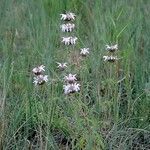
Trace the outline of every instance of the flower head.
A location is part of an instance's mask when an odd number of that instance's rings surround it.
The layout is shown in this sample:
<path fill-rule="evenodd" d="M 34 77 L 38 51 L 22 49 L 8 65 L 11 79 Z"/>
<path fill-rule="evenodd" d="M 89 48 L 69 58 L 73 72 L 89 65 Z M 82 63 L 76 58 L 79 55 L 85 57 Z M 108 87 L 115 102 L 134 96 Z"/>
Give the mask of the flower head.
<path fill-rule="evenodd" d="M 57 62 L 58 65 L 57 68 L 62 71 L 67 67 L 67 63 L 61 63 Z"/>
<path fill-rule="evenodd" d="M 117 56 L 103 56 L 104 61 L 113 62 L 114 62 L 119 59 Z"/>
<path fill-rule="evenodd" d="M 118 50 L 118 44 L 114 44 L 116 45 L 106 45 L 106 50 L 108 50 L 110 52 L 116 52 L 114 51 Z"/>
<path fill-rule="evenodd" d="M 71 45 L 75 45 L 76 44 L 76 40 L 79 38 L 75 37 L 70 37 L 70 43 Z"/>
<path fill-rule="evenodd" d="M 65 14 L 60 14 L 61 16 L 61 20 L 67 20 L 67 15 Z"/>
<path fill-rule="evenodd" d="M 45 70 L 44 68 L 46 67 L 44 65 L 40 65 L 40 66 L 33 68 L 32 72 L 36 75 L 38 75 L 42 74 Z"/>
<path fill-rule="evenodd" d="M 76 37 L 62 37 L 62 41 L 60 41 L 66 45 L 74 45 L 75 44 L 77 39 L 79 38 Z"/>
<path fill-rule="evenodd" d="M 72 75 L 74 74 L 69 74 L 69 75 L 64 77 L 64 80 L 69 83 L 72 84 L 70 83 L 75 83 L 76 79 L 77 81 L 76 74 Z"/>
<path fill-rule="evenodd" d="M 106 50 L 110 51 L 111 52 L 116 52 L 114 51 L 118 50 L 118 44 L 114 44 L 116 45 L 113 45 L 109 46 L 111 45 L 106 45 Z"/>
<path fill-rule="evenodd" d="M 62 24 L 60 27 L 63 33 L 64 32 L 72 32 L 75 27 L 75 24 L 68 23 L 66 24 Z"/>
<path fill-rule="evenodd" d="M 81 54 L 83 56 L 87 56 L 85 55 L 89 54 L 89 48 L 85 48 L 81 49 L 80 55 Z"/>
<path fill-rule="evenodd" d="M 48 75 L 36 75 L 38 76 L 34 77 L 34 79 L 33 83 L 36 85 L 41 85 L 45 83 L 46 82 L 48 82 Z"/>
<path fill-rule="evenodd" d="M 66 45 L 70 45 L 70 37 L 62 37 L 62 41 L 60 41 Z"/>
<path fill-rule="evenodd" d="M 61 20 L 68 21 L 75 20 L 76 15 L 75 14 L 71 12 L 67 12 L 66 14 L 60 14 L 61 16 Z"/>
<path fill-rule="evenodd" d="M 73 84 L 68 84 L 63 86 L 64 90 L 64 93 L 67 94 L 68 94 L 80 91 L 80 84 L 76 83 L 71 83 Z"/>

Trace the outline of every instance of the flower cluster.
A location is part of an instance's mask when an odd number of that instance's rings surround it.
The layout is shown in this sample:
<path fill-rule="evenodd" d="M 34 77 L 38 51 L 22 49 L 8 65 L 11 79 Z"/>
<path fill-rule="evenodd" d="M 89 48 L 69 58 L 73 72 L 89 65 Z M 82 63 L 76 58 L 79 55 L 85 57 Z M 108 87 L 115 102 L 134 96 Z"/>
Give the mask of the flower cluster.
<path fill-rule="evenodd" d="M 64 24 L 60 25 L 60 27 L 63 33 L 64 32 L 72 32 L 75 27 L 75 24 L 71 23 L 66 23 L 68 24 Z"/>
<path fill-rule="evenodd" d="M 80 84 L 74 83 L 70 84 L 68 84 L 63 86 L 64 90 L 64 93 L 67 94 L 74 93 L 80 91 Z"/>
<path fill-rule="evenodd" d="M 32 69 L 32 71 L 35 75 L 39 75 L 43 73 L 45 70 L 44 68 L 46 67 L 43 65 L 39 65 L 41 66 L 38 66 Z"/>
<path fill-rule="evenodd" d="M 38 66 L 32 69 L 32 71 L 35 76 L 33 79 L 34 79 L 33 83 L 36 85 L 41 85 L 48 81 L 48 75 L 44 75 L 43 73 L 45 72 L 45 68 L 44 70 L 45 66 L 43 65 L 39 65 L 41 66 Z"/>
<path fill-rule="evenodd" d="M 76 74 L 72 75 L 74 74 L 69 74 L 69 75 L 64 77 L 65 82 L 70 83 L 68 84 L 75 83 L 77 79 L 76 77 Z"/>
<path fill-rule="evenodd" d="M 64 93 L 67 94 L 74 93 L 80 91 L 80 84 L 78 83 L 77 82 L 76 74 L 68 74 L 68 75 L 64 77 L 64 79 L 65 85 L 63 85 Z M 62 40 L 61 42 L 65 45 L 75 45 L 78 38 L 74 36 L 75 37 L 71 36 L 65 36 L 61 38 L 63 39 Z M 63 33 L 64 32 L 72 32 L 74 30 L 75 26 L 75 24 L 71 23 L 65 23 L 67 24 L 62 24 L 60 27 Z M 66 21 L 74 21 L 76 16 L 74 13 L 70 12 L 69 12 L 65 14 L 60 14 L 61 16 L 61 20 Z M 58 64 L 57 68 L 59 68 L 59 70 L 63 70 L 67 67 L 67 63 L 59 63 L 58 61 L 57 65 Z M 82 56 L 86 56 L 89 52 L 89 48 L 83 48 L 80 53 Z"/>
<path fill-rule="evenodd" d="M 75 45 L 78 38 L 77 37 L 69 36 L 67 37 L 62 37 L 62 41 L 61 42 L 65 45 Z M 61 20 L 66 21 L 74 21 L 76 16 L 75 14 L 71 12 L 67 12 L 66 14 L 60 14 L 61 16 Z M 68 24 L 64 24 L 60 25 L 61 30 L 64 32 L 72 32 L 75 27 L 75 24 L 71 23 L 66 23 Z"/>
<path fill-rule="evenodd" d="M 61 71 L 65 70 L 66 66 L 67 68 L 67 63 L 65 62 L 66 63 L 61 63 L 57 62 L 58 66 L 56 67 Z"/>
<path fill-rule="evenodd" d="M 36 85 L 41 85 L 48 81 L 48 75 L 41 75 L 43 74 L 39 75 L 35 77 L 34 76 L 34 81 L 32 82 Z"/>
<path fill-rule="evenodd" d="M 103 56 L 104 61 L 114 62 L 114 61 L 118 60 L 118 57 L 116 56 Z"/>
<path fill-rule="evenodd" d="M 106 50 L 108 50 L 110 52 L 116 52 L 114 51 L 118 50 L 118 44 L 114 44 L 116 45 L 106 45 Z"/>
<path fill-rule="evenodd" d="M 103 56 L 104 61 L 113 62 L 117 61 L 118 60 L 120 59 L 116 56 L 114 56 L 114 55 L 116 51 L 117 49 L 118 51 L 118 44 L 114 44 L 116 45 L 106 45 L 106 49 L 109 53 L 110 52 L 109 56 Z"/>
<path fill-rule="evenodd" d="M 64 14 L 60 14 L 61 16 L 61 20 L 66 21 L 70 21 L 75 20 L 76 15 L 75 14 L 71 12 L 68 12 Z"/>
<path fill-rule="evenodd" d="M 89 48 L 82 48 L 80 54 L 83 56 L 87 56 L 89 53 Z"/>
<path fill-rule="evenodd" d="M 66 45 L 75 45 L 76 44 L 76 40 L 79 38 L 75 37 L 69 36 L 71 37 L 62 37 L 62 41 L 60 41 Z"/>
<path fill-rule="evenodd" d="M 72 75 L 74 74 L 69 74 L 69 75 L 64 77 L 64 80 L 67 84 L 63 86 L 64 92 L 66 94 L 74 93 L 80 91 L 80 84 L 76 83 L 77 80 L 76 75 L 77 74 Z"/>

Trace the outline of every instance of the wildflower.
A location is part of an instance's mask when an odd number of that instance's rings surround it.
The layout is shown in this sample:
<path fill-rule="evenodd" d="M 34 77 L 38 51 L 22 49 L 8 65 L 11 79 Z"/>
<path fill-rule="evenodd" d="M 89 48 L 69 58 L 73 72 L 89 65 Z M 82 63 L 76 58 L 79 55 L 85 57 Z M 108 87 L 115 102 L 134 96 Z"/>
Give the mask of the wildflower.
<path fill-rule="evenodd" d="M 87 56 L 85 55 L 89 54 L 89 48 L 85 48 L 81 49 L 80 55 L 81 54 L 83 56 Z"/>
<path fill-rule="evenodd" d="M 39 75 L 35 77 L 34 76 L 34 81 L 32 82 L 36 85 L 41 85 L 48 81 L 48 75 Z"/>
<path fill-rule="evenodd" d="M 74 83 L 70 84 L 68 84 L 63 86 L 64 90 L 64 93 L 67 94 L 68 94 L 80 91 L 80 84 Z"/>
<path fill-rule="evenodd" d="M 71 31 L 75 28 L 75 24 L 67 23 L 69 24 L 62 24 L 60 27 L 63 33 L 64 32 L 73 32 Z"/>
<path fill-rule="evenodd" d="M 60 69 L 59 70 L 63 71 L 67 66 L 67 63 L 61 63 L 57 62 L 58 66 L 56 67 Z"/>
<path fill-rule="evenodd" d="M 113 52 L 117 50 L 118 50 L 118 44 L 114 44 L 116 45 L 110 45 L 112 46 L 106 45 L 106 50 L 111 51 L 109 52 Z"/>
<path fill-rule="evenodd" d="M 61 20 L 67 20 L 67 15 L 65 14 L 60 14 L 61 16 Z"/>
<path fill-rule="evenodd" d="M 60 24 L 60 27 L 63 32 L 67 32 L 67 28 L 66 24 L 62 24 L 61 26 Z"/>
<path fill-rule="evenodd" d="M 72 45 L 76 44 L 76 40 L 79 38 L 76 37 L 70 37 L 70 44 Z"/>
<path fill-rule="evenodd" d="M 104 60 L 105 61 L 114 62 L 119 59 L 117 57 L 117 56 L 103 56 Z"/>
<path fill-rule="evenodd" d="M 36 75 L 38 75 L 42 74 L 45 70 L 44 68 L 46 67 L 44 65 L 40 65 L 40 66 L 33 68 L 32 72 Z"/>
<path fill-rule="evenodd" d="M 76 74 L 72 75 L 74 74 L 69 74 L 69 75 L 64 77 L 64 80 L 69 83 L 72 84 L 70 83 L 75 83 L 76 79 L 77 81 Z"/>
<path fill-rule="evenodd" d="M 61 42 L 65 44 L 66 45 L 70 45 L 70 37 L 61 37 L 63 38 Z"/>
<path fill-rule="evenodd" d="M 66 45 L 74 45 L 75 44 L 77 39 L 79 38 L 76 37 L 62 37 L 62 41 L 60 41 Z"/>
<path fill-rule="evenodd" d="M 67 12 L 66 14 L 60 14 L 61 16 L 61 20 L 68 21 L 75 20 L 76 15 L 75 14 L 71 12 Z"/>

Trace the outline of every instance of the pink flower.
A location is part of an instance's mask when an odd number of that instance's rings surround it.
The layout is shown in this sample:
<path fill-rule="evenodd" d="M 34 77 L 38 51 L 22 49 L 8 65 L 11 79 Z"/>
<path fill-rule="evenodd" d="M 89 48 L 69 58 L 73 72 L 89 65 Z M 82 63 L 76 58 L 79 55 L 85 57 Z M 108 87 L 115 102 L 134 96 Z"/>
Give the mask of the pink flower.
<path fill-rule="evenodd" d="M 68 21 L 75 20 L 76 15 L 75 14 L 71 12 L 67 12 L 66 14 L 60 14 L 61 16 L 61 20 Z"/>
<path fill-rule="evenodd" d="M 114 61 L 118 60 L 120 59 L 116 56 L 103 56 L 104 61 L 112 62 L 116 62 Z"/>
<path fill-rule="evenodd" d="M 118 50 L 118 44 L 114 44 L 116 45 L 113 45 L 109 46 L 111 45 L 106 45 L 106 50 L 110 51 L 111 52 L 116 52 L 114 51 Z"/>
<path fill-rule="evenodd" d="M 75 37 L 70 37 L 70 43 L 71 45 L 75 45 L 76 44 L 76 40 L 79 38 Z"/>
<path fill-rule="evenodd" d="M 60 41 L 66 45 L 72 45 L 76 44 L 76 40 L 79 38 L 76 37 L 62 37 L 62 41 Z"/>
<path fill-rule="evenodd" d="M 67 23 L 69 24 L 62 24 L 60 27 L 63 33 L 64 32 L 72 32 L 75 27 L 75 24 Z"/>
<path fill-rule="evenodd" d="M 85 48 L 81 49 L 81 50 L 80 54 L 83 56 L 87 56 L 89 53 L 89 48 Z"/>
<path fill-rule="evenodd" d="M 60 69 L 59 70 L 63 71 L 67 66 L 67 63 L 61 63 L 57 62 L 58 66 L 56 67 Z"/>
<path fill-rule="evenodd" d="M 62 37 L 62 41 L 60 41 L 66 45 L 70 45 L 70 37 Z"/>
<path fill-rule="evenodd" d="M 67 94 L 68 94 L 80 91 L 80 84 L 74 83 L 70 84 L 68 84 L 63 86 L 64 90 L 64 93 Z"/>
<path fill-rule="evenodd" d="M 33 68 L 32 72 L 36 75 L 38 75 L 42 74 L 45 70 L 44 68 L 46 67 L 44 65 L 40 65 L 40 66 Z"/>
<path fill-rule="evenodd" d="M 69 74 L 69 75 L 64 77 L 64 80 L 69 83 L 70 83 L 70 84 L 75 82 L 77 80 L 76 75 L 77 74 L 72 75 L 74 74 Z"/>
<path fill-rule="evenodd" d="M 45 83 L 46 82 L 48 82 L 48 75 L 36 75 L 38 76 L 34 77 L 34 79 L 33 83 L 36 85 L 41 85 Z"/>

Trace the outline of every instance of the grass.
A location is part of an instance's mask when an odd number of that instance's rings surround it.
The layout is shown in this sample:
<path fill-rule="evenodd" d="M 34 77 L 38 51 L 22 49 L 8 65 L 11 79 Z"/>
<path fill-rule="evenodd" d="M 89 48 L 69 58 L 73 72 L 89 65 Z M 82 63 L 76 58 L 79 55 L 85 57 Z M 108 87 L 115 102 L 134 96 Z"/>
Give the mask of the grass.
<path fill-rule="evenodd" d="M 1 18 L 0 25 L 0 94 L 1 98 L 0 103 L 0 148 L 6 150 L 35 149 L 55 150 L 60 149 L 111 150 L 146 150 L 150 149 L 150 62 L 150 46 L 149 42 L 150 32 L 149 8 L 150 2 L 142 0 L 99 0 L 95 1 L 89 0 L 60 0 L 56 1 L 52 0 L 0 0 L 0 14 Z M 73 11 L 77 16 L 75 23 L 77 27 L 75 32 L 66 34 L 61 33 L 59 27 L 61 23 L 59 14 L 67 10 Z M 79 79 L 81 86 L 81 91 L 69 96 L 63 95 L 63 77 L 69 73 L 76 73 Z M 46 72 L 49 76 L 49 82 L 43 86 L 35 87 L 33 81 L 32 69 L 39 64 L 44 64 L 46 67 Z M 105 48 L 105 44 L 118 43 L 119 47 L 117 54 L 121 59 L 117 62 L 112 64 L 103 61 L 102 57 L 107 54 Z M 62 36 L 70 34 L 78 37 L 78 42 L 74 47 L 70 46 L 65 46 L 60 42 Z M 78 56 L 81 47 L 89 47 L 91 50 L 89 56 L 81 60 Z M 65 72 L 59 72 L 56 68 L 56 61 L 64 62 L 68 62 L 69 66 Z"/>

